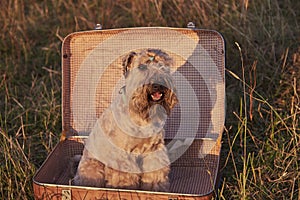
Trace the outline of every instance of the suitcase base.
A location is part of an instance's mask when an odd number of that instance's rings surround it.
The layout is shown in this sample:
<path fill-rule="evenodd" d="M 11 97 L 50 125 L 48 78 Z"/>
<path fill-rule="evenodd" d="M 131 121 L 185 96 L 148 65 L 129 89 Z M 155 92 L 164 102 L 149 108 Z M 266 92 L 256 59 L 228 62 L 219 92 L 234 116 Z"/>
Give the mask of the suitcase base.
<path fill-rule="evenodd" d="M 86 187 L 72 185 L 71 181 L 76 171 L 76 168 L 71 170 L 70 161 L 73 156 L 81 154 L 84 147 L 81 138 L 73 138 L 60 142 L 50 154 L 42 166 L 33 178 L 35 199 L 60 199 L 64 200 L 79 199 L 138 199 L 190 199 L 202 199 L 200 200 L 211 199 L 215 187 L 210 183 L 215 183 L 214 179 L 216 170 L 210 173 L 211 166 L 201 166 L 200 168 L 197 162 L 197 167 L 191 165 L 192 161 L 191 159 L 189 163 L 183 163 L 184 156 L 171 164 L 170 181 L 170 193 L 135 190 L 128 190 L 104 188 Z M 213 162 L 210 157 L 208 162 L 204 162 L 208 165 L 215 164 L 219 162 L 217 161 Z M 186 154 L 190 154 L 194 148 L 190 148 Z M 190 147 L 197 146 L 200 144 L 195 144 Z M 195 141 L 196 143 L 202 141 Z"/>

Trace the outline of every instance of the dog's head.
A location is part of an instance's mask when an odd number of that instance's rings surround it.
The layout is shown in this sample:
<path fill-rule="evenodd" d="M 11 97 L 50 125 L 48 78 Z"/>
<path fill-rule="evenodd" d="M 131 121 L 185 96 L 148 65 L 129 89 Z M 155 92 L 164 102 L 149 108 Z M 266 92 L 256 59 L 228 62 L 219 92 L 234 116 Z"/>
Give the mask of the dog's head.
<path fill-rule="evenodd" d="M 123 72 L 125 77 L 126 83 L 126 95 L 129 102 L 129 107 L 130 111 L 138 115 L 143 119 L 147 119 L 149 116 L 149 111 L 152 106 L 158 104 L 163 107 L 167 114 L 170 114 L 171 109 L 175 106 L 178 101 L 176 95 L 176 91 L 170 72 L 170 67 L 173 63 L 172 58 L 166 53 L 158 49 L 149 49 L 136 52 L 132 52 L 127 55 L 123 60 Z"/>

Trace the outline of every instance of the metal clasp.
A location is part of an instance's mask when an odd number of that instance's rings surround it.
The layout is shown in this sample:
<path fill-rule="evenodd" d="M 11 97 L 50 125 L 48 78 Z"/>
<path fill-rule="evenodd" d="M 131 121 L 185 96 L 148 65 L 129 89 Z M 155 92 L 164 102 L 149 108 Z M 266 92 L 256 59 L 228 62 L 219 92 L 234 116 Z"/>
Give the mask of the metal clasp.
<path fill-rule="evenodd" d="M 96 24 L 94 29 L 97 30 L 102 30 L 102 25 L 99 23 Z"/>
<path fill-rule="evenodd" d="M 188 22 L 187 27 L 187 28 L 194 29 L 196 28 L 195 23 L 193 22 Z"/>

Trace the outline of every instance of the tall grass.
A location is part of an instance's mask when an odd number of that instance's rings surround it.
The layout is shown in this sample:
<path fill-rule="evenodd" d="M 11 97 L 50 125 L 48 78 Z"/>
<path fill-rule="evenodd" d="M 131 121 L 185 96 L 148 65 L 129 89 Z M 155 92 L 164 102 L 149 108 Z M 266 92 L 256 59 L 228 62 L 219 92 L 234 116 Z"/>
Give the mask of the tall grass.
<path fill-rule="evenodd" d="M 160 26 L 185 27 L 189 21 L 193 21 L 198 28 L 215 29 L 222 33 L 226 41 L 227 67 L 226 81 L 227 105 L 226 131 L 224 132 L 221 165 L 222 181 L 218 194 L 220 199 L 300 199 L 300 171 L 299 166 L 300 138 L 299 118 L 300 114 L 300 37 L 300 12 L 300 2 L 296 0 L 279 1 L 275 0 L 250 1 L 246 0 L 215 1 L 171 0 L 115 0 L 87 1 L 57 0 L 41 1 L 27 0 L 1 0 L 0 5 L 0 149 L 0 195 L 5 199 L 31 199 L 33 195 L 31 180 L 34 173 L 57 142 L 61 131 L 61 74 L 60 51 L 62 38 L 71 32 L 92 29 L 96 23 L 101 23 L 104 28 L 112 28 L 142 26 Z"/>

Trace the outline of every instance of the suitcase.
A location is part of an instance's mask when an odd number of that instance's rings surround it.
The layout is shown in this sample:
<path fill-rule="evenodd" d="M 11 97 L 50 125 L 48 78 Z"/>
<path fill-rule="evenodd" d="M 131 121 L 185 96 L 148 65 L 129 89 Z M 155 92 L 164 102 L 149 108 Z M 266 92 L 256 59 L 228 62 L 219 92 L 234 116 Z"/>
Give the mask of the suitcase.
<path fill-rule="evenodd" d="M 79 199 L 164 199 L 168 200 L 191 199 L 211 199 L 216 191 L 222 135 L 225 117 L 225 77 L 224 72 L 225 60 L 224 39 L 217 31 L 190 28 L 142 27 L 140 28 L 129 28 L 76 32 L 69 35 L 64 39 L 62 47 L 62 97 L 63 137 L 36 173 L 33 179 L 34 195 L 35 199 L 60 199 L 64 200 Z M 74 156 L 82 154 L 85 140 L 88 136 L 96 120 L 109 105 L 124 84 L 121 65 L 122 58 L 132 50 L 146 49 L 153 48 L 160 49 L 168 53 L 174 60 L 175 64 L 171 70 L 177 90 L 179 103 L 173 110 L 164 127 L 166 131 L 165 140 L 171 162 L 171 170 L 169 177 L 171 186 L 169 192 L 159 192 L 76 186 L 72 184 L 72 179 L 76 169 L 69 164 Z"/>

